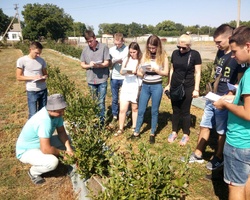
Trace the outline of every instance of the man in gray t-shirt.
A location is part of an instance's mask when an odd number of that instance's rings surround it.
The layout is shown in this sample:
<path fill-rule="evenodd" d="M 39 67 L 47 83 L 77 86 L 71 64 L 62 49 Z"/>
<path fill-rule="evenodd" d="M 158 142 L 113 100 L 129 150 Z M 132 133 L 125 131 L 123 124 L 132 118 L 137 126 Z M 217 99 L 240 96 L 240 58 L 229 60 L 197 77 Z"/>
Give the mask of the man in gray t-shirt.
<path fill-rule="evenodd" d="M 96 39 L 94 32 L 90 30 L 89 30 L 85 32 L 85 36 L 84 36 L 88 44 L 88 46 L 83 49 L 80 59 L 81 61 L 81 68 L 86 69 L 88 85 L 92 93 L 93 97 L 97 99 L 99 104 L 100 110 L 100 115 L 99 113 L 101 126 L 103 126 L 105 121 L 105 99 L 107 91 L 107 80 L 109 76 L 109 59 L 110 61 L 109 51 L 108 47 L 104 44 L 98 42 Z"/>
<path fill-rule="evenodd" d="M 29 54 L 22 57 L 17 60 L 16 77 L 18 81 L 26 81 L 26 87 L 28 103 L 29 113 L 29 119 L 32 116 L 39 110 L 46 105 L 47 101 L 47 88 L 45 80 L 46 80 L 48 76 L 46 68 L 46 63 L 43 58 L 39 57 L 42 52 L 43 46 L 38 42 L 32 42 L 30 46 L 30 50 Z"/>

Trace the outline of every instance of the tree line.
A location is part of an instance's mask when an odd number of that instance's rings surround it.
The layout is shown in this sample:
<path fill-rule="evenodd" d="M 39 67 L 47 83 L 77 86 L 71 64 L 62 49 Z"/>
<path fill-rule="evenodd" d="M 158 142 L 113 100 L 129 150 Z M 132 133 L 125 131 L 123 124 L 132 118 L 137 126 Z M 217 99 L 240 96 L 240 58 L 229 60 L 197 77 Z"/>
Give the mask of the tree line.
<path fill-rule="evenodd" d="M 42 4 L 36 3 L 34 4 L 26 4 L 22 13 L 24 19 L 25 20 L 21 22 L 23 38 L 28 40 L 32 40 L 51 39 L 56 41 L 59 39 L 64 39 L 70 36 L 78 37 L 83 36 L 85 31 L 88 29 L 94 30 L 93 26 L 87 26 L 82 22 L 74 22 L 73 18 L 68 14 L 64 12 L 64 9 L 52 4 Z M 141 24 L 134 22 L 129 24 L 115 23 L 103 23 L 99 25 L 98 35 L 100 36 L 103 34 L 113 34 L 117 32 L 123 33 L 125 37 L 136 37 L 141 36 L 145 34 L 155 34 L 159 36 L 177 36 L 182 34 L 186 32 L 190 32 L 193 34 L 204 35 L 212 35 L 216 27 L 204 26 L 197 25 L 189 26 L 185 26 L 182 24 L 174 22 L 170 20 L 165 20 L 160 22 L 155 26 L 151 25 Z M 0 9 L 0 35 L 3 35 L 10 23 L 12 18 L 4 14 L 2 9 Z M 241 21 L 239 25 L 245 25 L 250 27 L 250 21 Z M 231 21 L 227 23 L 232 26 L 236 27 L 236 21 Z"/>

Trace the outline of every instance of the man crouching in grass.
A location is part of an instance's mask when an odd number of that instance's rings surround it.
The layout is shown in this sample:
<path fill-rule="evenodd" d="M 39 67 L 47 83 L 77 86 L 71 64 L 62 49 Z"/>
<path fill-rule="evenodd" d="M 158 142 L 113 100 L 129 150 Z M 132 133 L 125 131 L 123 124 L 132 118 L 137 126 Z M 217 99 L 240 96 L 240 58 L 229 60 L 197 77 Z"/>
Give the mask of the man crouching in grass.
<path fill-rule="evenodd" d="M 63 117 L 64 111 L 67 105 L 62 95 L 60 94 L 54 94 L 49 96 L 47 100 L 47 105 L 40 110 L 27 121 L 20 134 L 17 141 L 16 146 L 16 156 L 21 162 L 26 163 L 32 165 L 28 173 L 29 176 L 34 184 L 41 184 L 45 182 L 45 179 L 41 176 L 42 174 L 53 170 L 57 167 L 59 162 L 58 158 L 63 151 L 71 157 L 73 154 L 73 150 L 70 144 L 70 141 L 66 133 L 63 123 Z M 65 147 L 66 151 L 61 150 L 53 146 L 51 139 L 53 134 L 57 129 L 58 137 L 62 143 Z"/>

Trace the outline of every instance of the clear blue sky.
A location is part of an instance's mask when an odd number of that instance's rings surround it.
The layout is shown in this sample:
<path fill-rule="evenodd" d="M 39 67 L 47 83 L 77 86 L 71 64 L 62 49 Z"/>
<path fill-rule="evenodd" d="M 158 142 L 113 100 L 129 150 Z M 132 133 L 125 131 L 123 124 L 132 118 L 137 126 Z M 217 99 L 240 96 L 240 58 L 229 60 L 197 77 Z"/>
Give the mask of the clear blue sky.
<path fill-rule="evenodd" d="M 133 22 L 141 24 L 152 25 L 154 26 L 160 22 L 166 20 L 170 20 L 176 23 L 180 23 L 186 26 L 190 26 L 195 25 L 216 27 L 223 23 L 229 22 L 233 20 L 237 20 L 238 6 L 238 0 L 93 0 L 89 1 L 83 0 L 59 0 L 55 1 L 51 0 L 42 0 L 38 1 L 28 0 L 0 0 L 0 7 L 7 16 L 15 16 L 14 4 L 18 4 L 21 20 L 23 20 L 21 13 L 23 6 L 29 3 L 33 4 L 36 3 L 43 4 L 48 3 L 56 5 L 60 8 L 63 8 L 65 13 L 71 15 L 75 22 L 81 22 L 94 27 L 94 31 L 97 33 L 99 24 L 104 23 L 118 23 L 129 24 Z M 240 19 L 243 21 L 250 21 L 250 0 L 241 0 L 241 12 Z"/>

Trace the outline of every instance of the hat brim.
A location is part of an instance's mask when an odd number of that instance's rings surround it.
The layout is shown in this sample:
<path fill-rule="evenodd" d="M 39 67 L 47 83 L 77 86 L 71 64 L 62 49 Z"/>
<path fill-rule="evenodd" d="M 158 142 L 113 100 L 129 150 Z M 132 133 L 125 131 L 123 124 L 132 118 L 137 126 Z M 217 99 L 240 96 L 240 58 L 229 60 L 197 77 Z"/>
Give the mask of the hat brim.
<path fill-rule="evenodd" d="M 59 103 L 61 104 L 52 105 L 48 105 L 47 103 L 46 108 L 48 110 L 52 110 L 50 111 L 55 110 L 59 110 L 63 109 L 67 107 L 67 104 L 64 102 Z"/>

